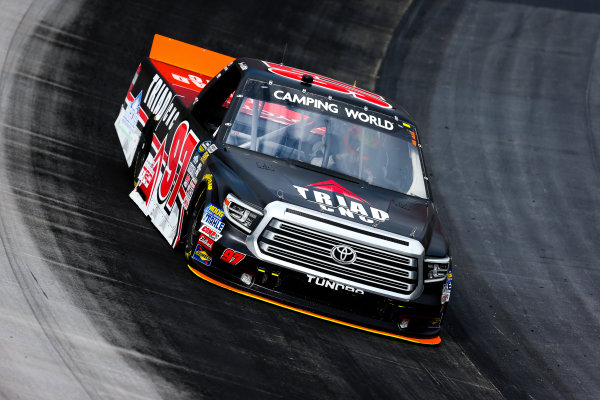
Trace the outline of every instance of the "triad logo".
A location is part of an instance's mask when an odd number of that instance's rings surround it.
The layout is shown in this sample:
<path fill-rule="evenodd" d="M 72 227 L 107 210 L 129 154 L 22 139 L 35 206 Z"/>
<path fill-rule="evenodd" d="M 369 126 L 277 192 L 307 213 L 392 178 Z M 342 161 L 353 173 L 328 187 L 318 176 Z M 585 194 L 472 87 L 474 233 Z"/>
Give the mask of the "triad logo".
<path fill-rule="evenodd" d="M 389 219 L 389 215 L 386 211 L 373 207 L 369 202 L 332 180 L 310 184 L 304 187 L 293 185 L 301 197 L 310 202 L 318 204 L 322 210 L 332 213 L 336 213 L 343 217 L 354 219 L 356 216 L 360 220 L 371 225 L 375 222 L 383 222 Z M 367 204 L 369 207 L 362 205 Z"/>
<path fill-rule="evenodd" d="M 328 191 L 334 193 L 340 194 L 346 197 L 371 205 L 369 202 L 345 188 L 338 183 L 332 180 L 331 180 L 321 182 L 307 185 L 307 187 L 311 187 L 313 189 L 318 189 Z"/>

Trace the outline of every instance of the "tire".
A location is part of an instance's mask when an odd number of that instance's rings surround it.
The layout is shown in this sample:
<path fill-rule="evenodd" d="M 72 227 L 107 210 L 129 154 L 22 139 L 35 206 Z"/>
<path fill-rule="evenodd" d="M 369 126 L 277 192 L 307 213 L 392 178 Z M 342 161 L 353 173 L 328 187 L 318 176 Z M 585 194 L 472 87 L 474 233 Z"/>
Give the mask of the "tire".
<path fill-rule="evenodd" d="M 199 184 L 200 187 L 196 196 L 196 199 L 191 217 L 187 225 L 186 235 L 184 241 L 184 250 L 186 259 L 189 259 L 192 253 L 195 249 L 198 242 L 199 234 L 199 229 L 201 225 L 201 220 L 203 215 L 203 211 L 206 205 L 211 193 L 206 182 L 202 180 Z"/>
<path fill-rule="evenodd" d="M 152 116 L 142 130 L 139 142 L 135 152 L 131 167 L 134 183 L 134 187 L 136 187 L 138 183 L 138 177 L 142 170 L 145 161 L 150 151 L 152 140 L 152 135 L 156 127 L 157 123 L 155 116 Z"/>

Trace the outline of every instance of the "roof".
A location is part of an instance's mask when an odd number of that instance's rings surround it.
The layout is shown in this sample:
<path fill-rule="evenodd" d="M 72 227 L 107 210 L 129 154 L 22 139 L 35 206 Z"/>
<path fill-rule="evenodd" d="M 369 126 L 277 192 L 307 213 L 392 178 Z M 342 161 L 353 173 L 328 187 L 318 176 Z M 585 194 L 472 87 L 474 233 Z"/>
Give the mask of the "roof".
<path fill-rule="evenodd" d="M 340 81 L 318 74 L 288 66 L 250 58 L 237 58 L 234 63 L 243 75 L 261 78 L 266 81 L 271 81 L 275 83 L 327 97 L 331 97 L 336 100 L 356 105 L 360 107 L 398 117 L 404 121 L 414 124 L 411 116 L 401 107 L 379 95 Z M 301 78 L 305 75 L 311 75 L 313 84 L 304 83 Z"/>
<path fill-rule="evenodd" d="M 313 93 L 358 106 L 358 107 L 387 114 L 415 125 L 413 120 L 405 110 L 382 96 L 357 87 L 325 76 L 284 65 L 250 58 L 234 58 L 157 34 L 154 38 L 149 58 L 173 66 L 201 74 L 211 78 L 218 74 L 227 65 L 234 63 L 243 76 L 251 75 L 286 86 Z M 303 82 L 304 75 L 309 75 L 312 83 Z"/>

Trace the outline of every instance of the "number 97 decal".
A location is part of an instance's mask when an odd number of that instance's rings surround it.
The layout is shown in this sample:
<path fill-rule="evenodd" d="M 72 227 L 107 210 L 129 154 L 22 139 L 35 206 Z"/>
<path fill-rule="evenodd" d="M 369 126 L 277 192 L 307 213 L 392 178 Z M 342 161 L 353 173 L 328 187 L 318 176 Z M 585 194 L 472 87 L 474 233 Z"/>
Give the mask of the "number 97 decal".
<path fill-rule="evenodd" d="M 240 253 L 228 248 L 228 249 L 225 250 L 220 258 L 221 260 L 231 264 L 236 265 L 244 259 L 246 255 L 242 253 Z"/>

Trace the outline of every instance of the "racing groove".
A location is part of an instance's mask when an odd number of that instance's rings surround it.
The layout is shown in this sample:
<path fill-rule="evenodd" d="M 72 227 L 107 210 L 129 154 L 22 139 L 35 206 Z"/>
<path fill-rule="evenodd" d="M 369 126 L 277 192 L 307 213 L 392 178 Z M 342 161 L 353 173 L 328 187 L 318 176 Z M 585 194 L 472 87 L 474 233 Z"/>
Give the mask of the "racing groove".
<path fill-rule="evenodd" d="M 464 1 L 415 3 L 401 24 L 404 8 L 391 1 L 372 2 L 366 10 L 360 3 L 306 2 L 290 5 L 232 3 L 122 2 L 118 7 L 100 2 L 69 1 L 42 9 L 15 51 L 14 68 L 2 73 L 11 79 L 8 110 L 3 114 L 2 135 L 9 187 L 6 191 L 20 206 L 2 213 L 22 213 L 31 238 L 26 245 L 4 223 L 3 242 L 10 252 L 27 258 L 30 272 L 19 263 L 11 264 L 21 289 L 39 316 L 61 314 L 72 326 L 37 320 L 62 362 L 53 362 L 28 353 L 50 373 L 26 377 L 40 385 L 69 370 L 80 390 L 65 393 L 59 385 L 48 385 L 47 398 L 120 398 L 124 397 L 205 398 L 414 398 L 595 398 L 599 392 L 592 363 L 598 357 L 598 301 L 592 285 L 598 274 L 593 262 L 599 258 L 592 239 L 597 237 L 598 175 L 594 129 L 599 129 L 591 111 L 597 103 L 597 15 L 509 3 Z M 173 252 L 127 197 L 131 184 L 112 123 L 138 61 L 146 54 L 155 31 L 232 55 L 248 55 L 278 61 L 287 42 L 286 63 L 372 86 L 395 28 L 395 35 L 380 71 L 380 90 L 405 105 L 420 122 L 437 197 L 452 238 L 459 267 L 442 347 L 421 347 L 362 333 L 242 298 L 196 279 L 186 268 L 182 254 Z M 103 340 L 85 338 L 86 347 L 98 353 L 114 348 L 126 366 L 107 358 L 89 361 L 73 335 L 83 327 L 71 315 L 83 312 Z M 24 389 L 25 383 L 4 380 L 0 387 L 7 398 Z M 59 307 L 68 297 L 76 306 Z"/>
<path fill-rule="evenodd" d="M 433 177 L 434 191 L 453 244 L 456 282 L 447 331 L 507 398 L 599 398 L 600 394 L 597 365 L 600 341 L 600 309 L 598 300 L 600 216 L 599 114 L 600 96 L 600 18 L 597 5 L 586 2 L 545 2 L 546 8 L 531 6 L 541 2 L 443 1 L 417 11 L 428 24 L 406 27 L 393 43 L 382 68 L 380 88 L 392 98 L 419 98 L 412 109 L 424 132 L 425 150 Z M 404 67 L 398 71 L 399 60 L 405 60 Z"/>

